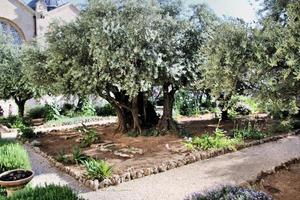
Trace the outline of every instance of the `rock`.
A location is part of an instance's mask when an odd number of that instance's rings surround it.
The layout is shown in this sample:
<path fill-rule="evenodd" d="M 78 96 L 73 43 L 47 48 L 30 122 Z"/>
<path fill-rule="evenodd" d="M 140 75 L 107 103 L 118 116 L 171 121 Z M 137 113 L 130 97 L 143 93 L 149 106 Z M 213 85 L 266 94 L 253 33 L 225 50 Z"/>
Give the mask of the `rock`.
<path fill-rule="evenodd" d="M 94 190 L 98 190 L 99 188 L 99 179 L 98 181 L 97 179 L 93 181 L 93 188 Z"/>
<path fill-rule="evenodd" d="M 119 150 L 120 152 L 134 154 L 138 154 L 142 155 L 143 153 L 143 149 L 134 147 L 130 147 L 126 148 L 123 148 Z"/>
<path fill-rule="evenodd" d="M 113 155 L 119 156 L 123 158 L 130 158 L 134 157 L 134 156 L 130 154 L 126 154 L 118 151 L 116 151 L 112 153 L 115 154 Z"/>

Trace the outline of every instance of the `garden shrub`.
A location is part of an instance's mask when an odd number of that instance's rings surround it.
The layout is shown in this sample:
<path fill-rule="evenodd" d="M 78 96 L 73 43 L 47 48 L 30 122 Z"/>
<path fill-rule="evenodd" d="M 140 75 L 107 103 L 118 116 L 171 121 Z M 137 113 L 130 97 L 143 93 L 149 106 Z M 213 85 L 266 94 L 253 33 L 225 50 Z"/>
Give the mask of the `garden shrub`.
<path fill-rule="evenodd" d="M 76 109 L 76 108 L 73 104 L 65 103 L 60 110 L 60 114 L 64 116 L 73 117 L 75 115 Z"/>
<path fill-rule="evenodd" d="M 81 109 L 80 115 L 85 116 L 94 116 L 96 115 L 96 111 L 92 104 L 90 102 L 86 101 L 85 101 L 83 105 L 82 110 Z"/>
<path fill-rule="evenodd" d="M 74 147 L 72 151 L 73 161 L 77 164 L 79 164 L 86 160 L 87 160 L 88 157 L 85 155 L 79 147 Z"/>
<path fill-rule="evenodd" d="M 247 129 L 247 128 L 245 129 L 237 129 L 233 130 L 234 136 L 236 138 L 249 139 L 253 139 L 258 140 L 263 138 L 267 136 L 267 134 L 259 130 Z"/>
<path fill-rule="evenodd" d="M 10 197 L 7 198 L 7 200 L 84 200 L 81 198 L 69 188 L 67 186 L 47 185 L 45 186 L 40 186 L 32 188 L 29 187 L 19 191 L 15 193 Z"/>
<path fill-rule="evenodd" d="M 30 119 L 34 119 L 45 118 L 47 110 L 45 106 L 37 106 L 32 108 L 28 111 L 27 115 Z"/>
<path fill-rule="evenodd" d="M 30 127 L 22 126 L 24 127 L 20 127 L 18 131 L 20 135 L 21 138 L 27 139 L 31 139 L 36 137 L 36 135 L 33 129 Z"/>
<path fill-rule="evenodd" d="M 289 119 L 285 120 L 283 120 L 278 123 L 273 124 L 272 128 L 271 126 L 271 131 L 277 133 L 282 133 L 289 132 L 292 128 L 293 130 L 293 125 L 291 120 Z"/>
<path fill-rule="evenodd" d="M 84 148 L 87 147 L 92 146 L 90 145 L 100 141 L 100 138 L 97 133 L 96 129 L 92 128 L 90 128 L 86 126 L 83 124 L 82 124 L 83 126 L 79 128 L 77 128 L 77 131 L 81 132 L 83 134 L 83 138 L 81 142 L 80 147 Z"/>
<path fill-rule="evenodd" d="M 196 137 L 190 138 L 189 139 L 185 141 L 186 146 L 191 149 L 199 149 L 204 150 L 215 149 L 219 149 L 228 148 L 232 150 L 236 150 L 235 146 L 238 144 L 242 143 L 242 140 L 239 138 L 227 138 L 229 137 L 225 136 L 224 131 L 218 128 L 217 128 L 214 133 L 213 135 L 208 134 L 204 134 L 204 135 L 200 137 Z"/>
<path fill-rule="evenodd" d="M 69 161 L 69 160 L 66 154 L 66 152 L 64 148 L 63 150 L 59 151 L 56 157 L 56 159 L 58 162 L 65 163 L 65 164 L 70 162 Z"/>
<path fill-rule="evenodd" d="M 0 124 L 1 124 L 8 127 L 9 128 L 19 128 L 23 126 L 29 126 L 30 124 L 28 119 L 19 117 L 20 116 L 10 116 L 8 117 L 0 117 Z"/>
<path fill-rule="evenodd" d="M 20 168 L 25 169 L 30 169 L 31 167 L 29 158 L 27 152 L 22 145 L 19 144 L 11 141 L 1 140 L 0 141 L 0 173 L 6 171 Z"/>
<path fill-rule="evenodd" d="M 205 194 L 198 193 L 194 194 L 190 197 L 186 198 L 186 200 L 271 200 L 273 199 L 266 194 L 262 192 L 235 186 L 224 186 L 222 188 L 210 191 Z"/>
<path fill-rule="evenodd" d="M 87 176 L 92 179 L 98 179 L 101 181 L 105 179 L 110 177 L 112 173 L 112 167 L 107 163 L 103 160 L 100 160 L 90 159 L 88 160 L 83 162 L 87 172 Z"/>
<path fill-rule="evenodd" d="M 111 104 L 105 104 L 104 106 L 100 107 L 101 106 L 97 106 L 95 107 L 95 111 L 97 115 L 98 116 L 116 116 L 116 112 L 114 108 Z"/>
<path fill-rule="evenodd" d="M 61 117 L 60 114 L 60 110 L 58 106 L 54 104 L 52 105 L 46 104 L 45 107 L 45 115 L 44 117 L 46 121 L 55 120 L 60 118 Z"/>

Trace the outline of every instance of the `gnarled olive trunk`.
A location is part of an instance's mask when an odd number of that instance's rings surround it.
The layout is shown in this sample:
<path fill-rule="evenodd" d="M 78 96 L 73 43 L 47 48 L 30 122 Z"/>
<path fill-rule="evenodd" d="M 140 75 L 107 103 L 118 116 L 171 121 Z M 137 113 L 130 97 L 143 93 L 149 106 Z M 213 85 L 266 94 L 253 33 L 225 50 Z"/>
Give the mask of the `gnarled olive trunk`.
<path fill-rule="evenodd" d="M 173 118 L 173 109 L 175 97 L 174 94 L 175 96 L 176 89 L 171 86 L 173 85 L 169 84 L 164 84 L 163 89 L 164 102 L 163 109 L 163 114 L 161 118 L 158 123 L 157 127 L 160 131 L 165 132 L 175 131 L 175 132 L 179 131 L 179 129 L 178 125 L 174 119 Z"/>
<path fill-rule="evenodd" d="M 20 117 L 24 117 L 25 111 L 25 104 L 27 100 L 26 98 L 26 100 L 24 99 L 14 98 L 16 105 L 17 103 L 18 109 L 18 114 Z"/>

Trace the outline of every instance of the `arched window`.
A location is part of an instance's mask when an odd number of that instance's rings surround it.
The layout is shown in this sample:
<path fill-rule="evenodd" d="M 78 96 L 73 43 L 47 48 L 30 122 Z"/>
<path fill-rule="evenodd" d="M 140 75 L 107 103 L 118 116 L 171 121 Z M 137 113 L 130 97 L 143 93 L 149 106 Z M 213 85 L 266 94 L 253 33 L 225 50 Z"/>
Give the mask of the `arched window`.
<path fill-rule="evenodd" d="M 24 39 L 21 34 L 13 24 L 7 21 L 0 19 L 0 33 L 1 33 L 6 36 L 8 36 L 12 38 L 12 42 L 17 45 L 21 45 L 23 43 Z"/>

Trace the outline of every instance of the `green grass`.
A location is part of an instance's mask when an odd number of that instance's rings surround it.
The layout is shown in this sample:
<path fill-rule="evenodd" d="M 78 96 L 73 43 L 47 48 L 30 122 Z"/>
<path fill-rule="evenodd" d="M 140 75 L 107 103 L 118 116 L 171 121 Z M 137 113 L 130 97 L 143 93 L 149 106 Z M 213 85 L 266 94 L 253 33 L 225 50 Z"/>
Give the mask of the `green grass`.
<path fill-rule="evenodd" d="M 74 193 L 71 189 L 66 186 L 48 185 L 47 186 L 41 187 L 29 188 L 31 187 L 26 188 L 15 193 L 10 197 L 6 198 L 6 200 L 82 200 L 84 199 L 78 197 L 76 193 Z M 4 197 L 3 200 L 5 199 Z"/>
<path fill-rule="evenodd" d="M 18 143 L 10 141 L 4 140 L 0 140 L 0 172 L 2 172 L 19 168 L 26 169 L 30 169 L 31 167 L 29 157 L 26 151 L 22 145 Z"/>

